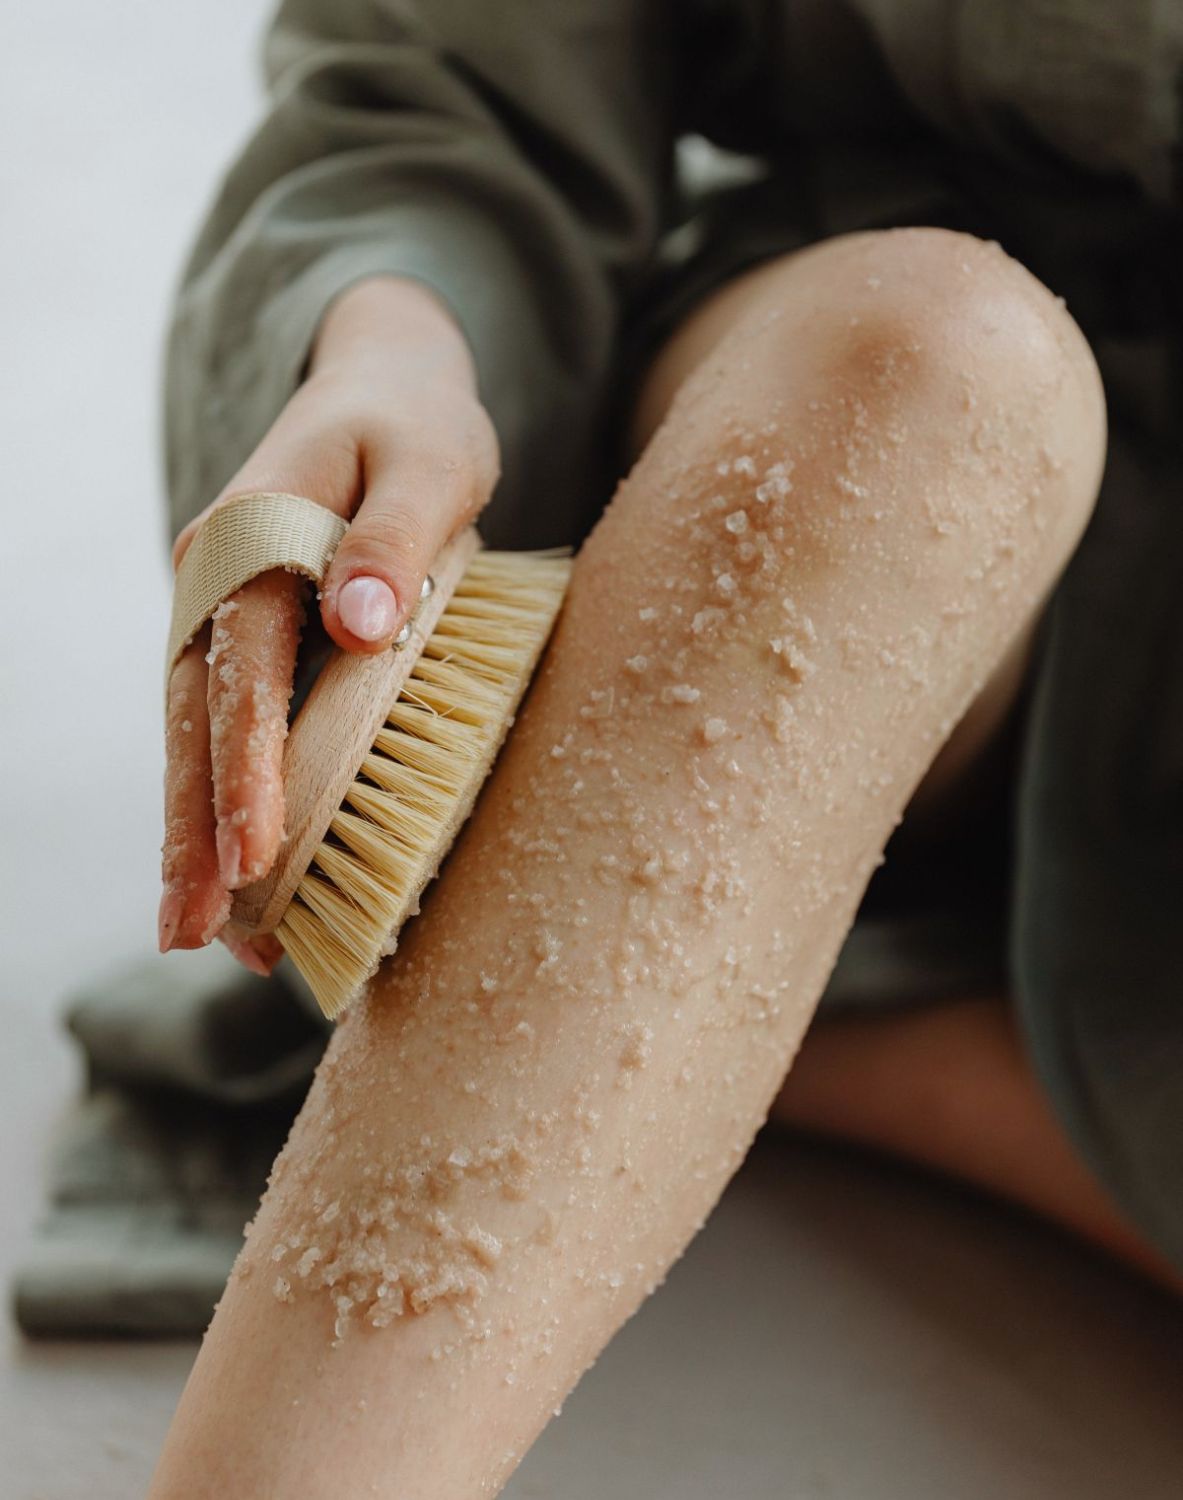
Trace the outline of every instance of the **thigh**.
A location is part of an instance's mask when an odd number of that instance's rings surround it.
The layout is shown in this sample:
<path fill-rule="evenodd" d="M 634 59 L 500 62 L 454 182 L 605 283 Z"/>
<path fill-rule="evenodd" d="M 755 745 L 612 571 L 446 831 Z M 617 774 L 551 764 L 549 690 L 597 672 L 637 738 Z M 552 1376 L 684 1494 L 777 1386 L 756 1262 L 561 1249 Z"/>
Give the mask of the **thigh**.
<path fill-rule="evenodd" d="M 811 285 L 821 292 L 835 275 L 843 275 L 842 251 L 862 247 L 873 251 L 875 240 L 884 238 L 883 231 L 866 231 L 819 243 L 758 264 L 719 287 L 697 304 L 657 351 L 641 383 L 629 428 L 629 451 L 634 457 L 640 454 L 665 419 L 679 391 L 726 336 L 748 324 L 755 328 L 791 298 L 809 296 Z M 909 804 L 909 829 L 922 834 L 930 823 L 947 832 L 950 819 L 971 811 L 1008 725 L 1016 709 L 1028 671 L 1038 620 L 1033 618 L 1020 625 L 1014 640 L 936 757 Z"/>

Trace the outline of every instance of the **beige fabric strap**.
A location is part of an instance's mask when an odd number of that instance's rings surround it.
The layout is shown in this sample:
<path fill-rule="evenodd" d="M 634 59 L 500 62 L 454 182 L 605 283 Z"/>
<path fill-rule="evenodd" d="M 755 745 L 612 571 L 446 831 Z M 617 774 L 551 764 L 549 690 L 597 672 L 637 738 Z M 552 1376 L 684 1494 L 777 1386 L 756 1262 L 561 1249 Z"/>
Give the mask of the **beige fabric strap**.
<path fill-rule="evenodd" d="M 176 575 L 165 674 L 166 686 L 180 654 L 224 600 L 261 573 L 276 567 L 298 572 L 320 583 L 348 525 L 343 519 L 316 502 L 293 494 L 258 492 L 239 496 L 214 510 L 202 524 L 185 555 Z"/>

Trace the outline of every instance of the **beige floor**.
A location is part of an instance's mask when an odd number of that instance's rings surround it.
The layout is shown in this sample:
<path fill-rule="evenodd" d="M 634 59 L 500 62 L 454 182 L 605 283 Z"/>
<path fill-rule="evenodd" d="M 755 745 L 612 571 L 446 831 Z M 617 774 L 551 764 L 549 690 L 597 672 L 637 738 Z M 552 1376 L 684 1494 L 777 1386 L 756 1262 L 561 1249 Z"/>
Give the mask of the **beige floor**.
<path fill-rule="evenodd" d="M 37 1206 L 39 1159 L 55 1114 L 77 1083 L 74 1062 L 53 1023 L 60 995 L 82 977 L 152 941 L 160 768 L 157 684 L 167 596 L 155 448 L 157 350 L 168 288 L 203 196 L 254 109 L 250 54 L 263 10 L 257 0 L 62 0 L 0 10 L 3 235 L 0 239 L 0 287 L 4 287 L 2 425 L 6 650 L 0 655 L 0 937 L 1 1273 L 13 1260 Z M 977 1201 L 859 1159 L 797 1146 L 761 1152 L 662 1292 L 615 1343 L 517 1477 L 514 1496 L 871 1500 L 1167 1500 L 1178 1495 L 1183 1460 L 1183 1316 L 1174 1305 L 1046 1232 Z M 0 1371 L 0 1495 L 6 1500 L 126 1500 L 140 1493 L 193 1352 L 188 1346 L 26 1346 L 10 1333 Z"/>

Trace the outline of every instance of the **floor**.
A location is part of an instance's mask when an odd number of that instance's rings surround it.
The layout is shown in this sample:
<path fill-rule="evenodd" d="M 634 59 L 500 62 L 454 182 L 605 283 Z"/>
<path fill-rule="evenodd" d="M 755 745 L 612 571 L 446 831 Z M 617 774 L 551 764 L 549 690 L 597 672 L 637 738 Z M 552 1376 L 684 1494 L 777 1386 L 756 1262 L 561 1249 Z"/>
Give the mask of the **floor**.
<path fill-rule="evenodd" d="M 54 1016 L 71 984 L 151 943 L 155 906 L 160 758 L 158 680 L 168 600 L 156 448 L 158 350 L 170 284 L 205 193 L 257 107 L 251 63 L 264 8 L 258 0 L 62 1 L 0 10 L 0 54 L 12 60 L 0 98 L 2 132 L 0 282 L 5 289 L 3 422 L 8 648 L 0 657 L 0 768 L 2 1009 L 0 1171 L 0 1276 L 12 1263 L 38 1206 L 40 1157 L 57 1113 L 79 1080 Z M 1183 1314 L 1173 1303 L 1038 1226 L 895 1168 L 818 1147 L 770 1144 L 760 1149 L 665 1288 L 619 1337 L 522 1468 L 508 1493 L 519 1497 L 844 1500 L 1169 1500 L 1183 1465 Z M 9 1330 L 0 1364 L 0 1491 L 11 1500 L 125 1500 L 140 1493 L 194 1351 L 189 1345 L 27 1345 Z"/>

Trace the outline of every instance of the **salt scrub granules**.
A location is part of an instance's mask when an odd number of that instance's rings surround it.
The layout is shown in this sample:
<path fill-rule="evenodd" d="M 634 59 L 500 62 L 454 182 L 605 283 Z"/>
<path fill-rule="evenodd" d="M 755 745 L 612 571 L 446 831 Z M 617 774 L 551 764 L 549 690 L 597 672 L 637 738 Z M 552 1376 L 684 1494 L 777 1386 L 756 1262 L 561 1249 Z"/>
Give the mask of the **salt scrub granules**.
<path fill-rule="evenodd" d="M 726 735 L 728 726 L 724 719 L 716 717 L 710 717 L 704 722 L 701 732 L 703 741 L 709 745 L 715 744 Z"/>
<path fill-rule="evenodd" d="M 355 1319 L 378 1329 L 405 1315 L 421 1314 L 440 1302 L 471 1309 L 487 1289 L 487 1275 L 503 1253 L 501 1239 L 470 1216 L 457 1213 L 450 1206 L 462 1182 L 479 1180 L 504 1200 L 523 1200 L 534 1168 L 518 1140 L 506 1136 L 474 1150 L 458 1145 L 441 1157 L 429 1154 L 399 1167 L 386 1167 L 348 1202 L 336 1197 L 326 1203 L 324 1190 L 313 1186 L 308 1211 L 298 1216 L 270 1251 L 278 1273 L 272 1287 L 276 1299 L 287 1304 L 300 1292 L 327 1293 L 335 1313 L 334 1339 L 342 1340 Z M 320 1150 L 300 1174 L 307 1181 L 325 1175 Z"/>
<path fill-rule="evenodd" d="M 834 774 L 847 754 L 863 754 L 854 737 L 831 757 L 817 753 L 823 731 L 811 684 L 825 645 L 807 609 L 785 594 L 785 559 L 812 526 L 826 542 L 829 514 L 794 491 L 793 462 L 740 453 L 725 474 L 700 473 L 671 517 L 669 540 L 630 623 L 627 650 L 579 687 L 566 724 L 551 725 L 534 765 L 519 765 L 486 879 L 516 920 L 502 947 L 472 971 L 471 995 L 433 989 L 430 972 L 399 983 L 397 1001 L 427 1015 L 447 1006 L 460 1058 L 465 1027 L 478 1027 L 487 1066 L 454 1086 L 488 1103 L 498 1128 L 491 1142 L 467 1138 L 406 1144 L 365 1167 L 349 1196 L 322 1187 L 341 1175 L 328 1145 L 286 1193 L 271 1288 L 281 1304 L 309 1293 L 329 1300 L 336 1337 L 444 1306 L 475 1328 L 498 1278 L 516 1275 L 522 1244 L 532 1244 L 541 1205 L 531 1203 L 535 1180 L 564 1180 L 572 1212 L 607 1170 L 597 1143 L 603 1101 L 575 1102 L 587 1137 L 560 1151 L 555 1137 L 534 1136 L 522 1112 L 537 1083 L 526 1062 L 540 1045 L 541 1010 L 512 1014 L 539 992 L 551 1008 L 575 1004 L 603 1042 L 588 1064 L 635 1100 L 652 1087 L 670 1029 L 779 1022 L 787 979 L 761 985 L 751 967 L 751 945 L 736 940 L 721 957 L 686 935 L 686 910 L 702 931 L 739 933 L 757 908 L 744 857 L 754 831 L 797 872 L 787 932 L 772 932 L 779 963 L 789 964 L 814 914 L 859 876 L 803 849 L 809 803 L 825 811 L 846 789 Z M 654 712 L 677 752 L 662 761 L 676 794 L 655 796 L 635 747 L 648 741 L 636 726 Z M 578 938 L 599 919 L 601 889 L 619 917 L 589 950 Z M 718 662 L 739 643 L 738 670 L 767 674 L 742 692 Z M 702 1088 L 690 1050 L 669 1075 L 670 1088 Z M 767 1044 L 737 1057 L 726 1082 L 767 1061 Z M 598 852 L 569 879 L 568 852 L 588 841 Z M 612 1166 L 627 1178 L 636 1170 L 626 1149 Z M 695 1163 L 690 1174 L 715 1172 L 719 1163 Z M 546 1208 L 562 1225 L 563 1200 Z M 520 1217 L 497 1206 L 527 1204 Z M 460 938 L 432 938 L 442 951 Z M 743 1154 L 737 1134 L 727 1151 Z"/>

